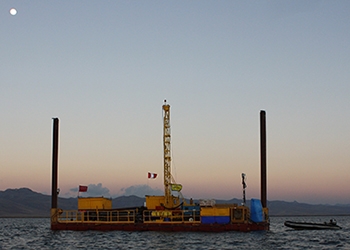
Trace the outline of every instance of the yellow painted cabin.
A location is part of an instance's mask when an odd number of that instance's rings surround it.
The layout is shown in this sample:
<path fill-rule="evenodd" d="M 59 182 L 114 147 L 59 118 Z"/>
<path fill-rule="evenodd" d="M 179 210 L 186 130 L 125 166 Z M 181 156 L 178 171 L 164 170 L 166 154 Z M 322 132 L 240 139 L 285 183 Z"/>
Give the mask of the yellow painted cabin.
<path fill-rule="evenodd" d="M 165 197 L 163 196 L 150 196 L 146 195 L 146 206 L 148 210 L 155 210 L 159 208 L 159 207 L 163 207 L 165 203 Z M 171 203 L 172 201 L 171 207 L 177 206 L 180 205 L 180 201 L 179 197 L 172 196 Z"/>
<path fill-rule="evenodd" d="M 94 209 L 98 210 L 105 209 L 112 209 L 112 200 L 108 198 L 100 197 L 78 197 L 78 210 L 90 210 Z"/>

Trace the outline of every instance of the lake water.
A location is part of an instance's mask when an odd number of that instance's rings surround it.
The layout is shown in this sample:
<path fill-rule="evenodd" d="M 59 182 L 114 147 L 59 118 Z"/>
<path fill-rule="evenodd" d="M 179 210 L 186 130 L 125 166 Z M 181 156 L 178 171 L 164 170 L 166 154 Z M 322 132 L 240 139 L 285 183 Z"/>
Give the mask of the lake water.
<path fill-rule="evenodd" d="M 334 217 L 342 228 L 341 230 L 322 230 L 298 231 L 285 227 L 283 224 L 285 220 L 290 220 L 320 222 L 329 221 L 332 217 L 323 216 L 321 217 L 271 217 L 270 231 L 245 233 L 239 232 L 213 233 L 207 233 L 151 232 L 132 232 L 112 231 L 108 232 L 90 231 L 50 231 L 50 220 L 46 218 L 0 218 L 0 249 L 162 249 L 166 250 L 175 249 L 350 249 L 350 216 L 338 216 Z"/>

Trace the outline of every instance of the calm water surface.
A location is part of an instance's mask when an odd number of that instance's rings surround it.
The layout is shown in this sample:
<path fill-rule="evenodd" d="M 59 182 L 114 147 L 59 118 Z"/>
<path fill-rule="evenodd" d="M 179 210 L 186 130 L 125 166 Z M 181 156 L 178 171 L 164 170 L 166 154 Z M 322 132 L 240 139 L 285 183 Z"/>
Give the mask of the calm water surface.
<path fill-rule="evenodd" d="M 23 218 L 0 218 L 0 249 L 170 249 L 285 249 L 350 249 L 350 216 L 334 217 L 343 229 L 339 230 L 303 231 L 298 231 L 287 228 L 283 225 L 285 220 L 290 220 L 320 222 L 329 221 L 330 217 L 272 217 L 270 231 L 264 232 L 256 232 L 244 233 L 238 232 L 216 233 L 192 233 L 138 232 L 129 232 L 113 231 L 109 232 L 87 231 L 83 232 L 69 231 L 50 231 L 50 220 L 45 218 L 41 219 Z"/>

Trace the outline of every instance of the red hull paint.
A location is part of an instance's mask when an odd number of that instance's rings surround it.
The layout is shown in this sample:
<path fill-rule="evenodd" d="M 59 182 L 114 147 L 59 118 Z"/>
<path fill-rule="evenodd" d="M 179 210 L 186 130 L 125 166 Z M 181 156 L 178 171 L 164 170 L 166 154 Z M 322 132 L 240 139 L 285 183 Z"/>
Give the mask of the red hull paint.
<path fill-rule="evenodd" d="M 147 224 L 143 223 L 127 224 L 109 224 L 87 223 L 57 223 L 51 224 L 51 230 L 63 230 L 84 231 L 88 230 L 107 231 L 111 231 L 115 230 L 120 231 L 170 231 L 181 232 L 179 231 L 188 232 L 214 232 L 237 231 L 245 232 L 256 231 L 260 231 L 269 230 L 269 223 L 262 222 L 264 223 L 245 223 L 223 224 L 171 224 L 157 223 Z"/>

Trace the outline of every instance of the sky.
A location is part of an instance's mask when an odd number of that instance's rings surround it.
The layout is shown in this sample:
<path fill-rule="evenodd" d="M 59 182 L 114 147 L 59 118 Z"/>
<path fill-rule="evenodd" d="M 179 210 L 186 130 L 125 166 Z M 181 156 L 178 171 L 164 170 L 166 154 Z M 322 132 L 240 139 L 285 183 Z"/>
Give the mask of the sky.
<path fill-rule="evenodd" d="M 298 0 L 289 1 L 267 0 L 246 1 L 224 0 L 163 1 L 157 0 L 138 1 L 98 0 L 44 1 L 1 0 L 0 5 L 1 59 L 0 76 L 0 190 L 25 187 L 44 194 L 51 194 L 52 131 L 53 117 L 60 118 L 59 137 L 59 186 L 61 197 L 76 197 L 78 185 L 88 185 L 90 194 L 110 196 L 156 194 L 163 194 L 163 135 L 162 106 L 165 99 L 170 106 L 171 127 L 172 173 L 176 181 L 183 185 L 182 195 L 196 199 L 229 199 L 242 197 L 241 173 L 246 173 L 247 199 L 260 197 L 260 141 L 259 110 L 266 110 L 267 130 L 267 199 L 319 204 L 350 204 L 350 111 L 350 1 Z M 147 172 L 158 173 L 157 179 L 147 179 Z M 17 10 L 16 16 L 9 13 L 12 7 Z"/>

